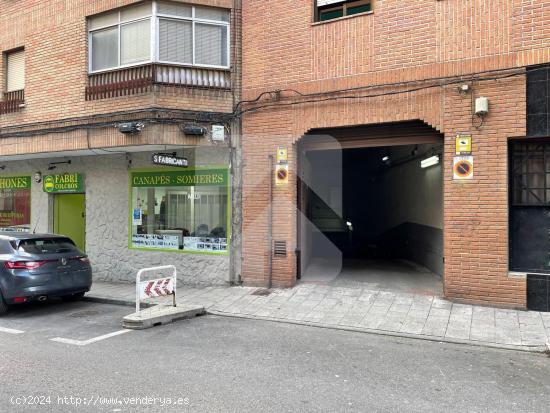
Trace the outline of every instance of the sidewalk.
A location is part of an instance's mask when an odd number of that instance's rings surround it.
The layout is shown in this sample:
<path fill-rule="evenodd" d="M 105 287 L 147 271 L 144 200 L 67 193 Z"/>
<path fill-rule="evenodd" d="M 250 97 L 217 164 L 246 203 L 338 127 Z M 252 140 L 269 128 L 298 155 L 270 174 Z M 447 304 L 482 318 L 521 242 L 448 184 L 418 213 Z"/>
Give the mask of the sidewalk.
<path fill-rule="evenodd" d="M 269 295 L 257 295 L 259 288 L 245 287 L 211 287 L 197 288 L 182 286 L 178 288 L 177 303 L 202 305 L 211 314 L 273 321 L 421 339 L 529 351 L 547 351 L 550 338 L 550 313 L 510 310 L 453 303 L 437 297 L 380 291 L 363 288 L 348 288 L 309 284 L 300 284 L 292 289 L 272 289 Z M 131 284 L 116 284 L 96 281 L 86 297 L 90 300 L 135 305 L 135 286 Z"/>

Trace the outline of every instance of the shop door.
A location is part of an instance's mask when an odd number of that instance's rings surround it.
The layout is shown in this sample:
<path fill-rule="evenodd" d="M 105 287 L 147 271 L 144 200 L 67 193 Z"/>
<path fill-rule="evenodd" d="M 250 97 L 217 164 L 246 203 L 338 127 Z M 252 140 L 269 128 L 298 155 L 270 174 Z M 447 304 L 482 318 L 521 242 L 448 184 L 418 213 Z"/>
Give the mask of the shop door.
<path fill-rule="evenodd" d="M 72 239 L 80 250 L 85 251 L 85 194 L 57 194 L 54 199 L 54 233 L 64 235 Z"/>

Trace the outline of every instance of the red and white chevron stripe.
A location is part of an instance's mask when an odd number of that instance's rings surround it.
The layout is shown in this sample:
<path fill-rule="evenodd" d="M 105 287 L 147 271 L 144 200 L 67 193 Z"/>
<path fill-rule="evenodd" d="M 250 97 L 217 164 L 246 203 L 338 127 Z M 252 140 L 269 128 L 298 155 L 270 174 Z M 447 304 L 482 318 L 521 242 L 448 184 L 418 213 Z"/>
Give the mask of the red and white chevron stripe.
<path fill-rule="evenodd" d="M 140 283 L 140 299 L 145 299 L 170 295 L 174 293 L 174 278 L 163 278 L 159 279 L 145 281 Z"/>

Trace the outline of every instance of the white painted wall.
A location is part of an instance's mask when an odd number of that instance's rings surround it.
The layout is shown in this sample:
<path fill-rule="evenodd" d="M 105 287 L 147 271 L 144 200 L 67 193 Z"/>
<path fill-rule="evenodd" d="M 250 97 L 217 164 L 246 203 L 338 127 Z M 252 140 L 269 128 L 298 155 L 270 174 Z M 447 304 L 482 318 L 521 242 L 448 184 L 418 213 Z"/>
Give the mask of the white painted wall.
<path fill-rule="evenodd" d="M 443 229 L 443 200 L 442 169 L 441 164 L 424 169 L 420 168 L 420 161 L 415 160 L 389 169 L 379 184 L 382 201 L 380 205 L 384 205 L 385 213 L 380 215 L 382 219 L 377 232 L 381 233 L 405 222 L 410 222 L 435 228 Z"/>
<path fill-rule="evenodd" d="M 188 284 L 225 284 L 229 279 L 229 256 L 217 256 L 176 252 L 157 252 L 133 250 L 128 249 L 129 173 L 126 159 L 124 154 L 89 156 L 70 158 L 73 164 L 60 166 L 50 173 L 77 172 L 85 174 L 86 208 L 86 251 L 92 262 L 95 280 L 133 281 L 139 268 L 169 264 L 175 264 L 178 270 L 178 279 Z M 48 232 L 52 231 L 51 214 L 51 196 L 42 191 L 42 185 L 33 182 L 31 198 L 31 227 L 36 226 L 38 232 Z M 192 166 L 201 166 L 228 165 L 229 155 L 227 148 L 200 148 L 184 151 Z M 20 175 L 32 175 L 39 170 L 44 175 L 48 174 L 48 163 L 63 160 L 57 158 L 2 163 L 7 166 L 0 174 L 5 176 Z M 150 153 L 132 154 L 132 168 L 153 168 L 150 162 Z"/>

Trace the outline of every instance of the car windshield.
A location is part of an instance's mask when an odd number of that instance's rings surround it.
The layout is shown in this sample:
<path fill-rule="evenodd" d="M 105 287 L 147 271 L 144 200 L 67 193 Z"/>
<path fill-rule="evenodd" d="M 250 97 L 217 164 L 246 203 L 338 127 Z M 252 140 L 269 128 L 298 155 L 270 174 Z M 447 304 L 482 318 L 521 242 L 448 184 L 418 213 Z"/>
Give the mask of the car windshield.
<path fill-rule="evenodd" d="M 38 238 L 34 239 L 25 239 L 18 241 L 14 248 L 18 251 L 33 254 L 46 254 L 61 253 L 78 252 L 78 250 L 73 242 L 68 238 Z"/>

